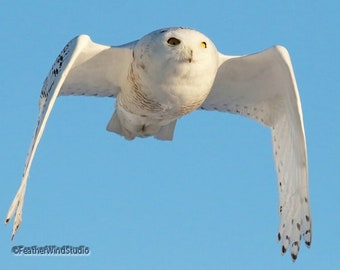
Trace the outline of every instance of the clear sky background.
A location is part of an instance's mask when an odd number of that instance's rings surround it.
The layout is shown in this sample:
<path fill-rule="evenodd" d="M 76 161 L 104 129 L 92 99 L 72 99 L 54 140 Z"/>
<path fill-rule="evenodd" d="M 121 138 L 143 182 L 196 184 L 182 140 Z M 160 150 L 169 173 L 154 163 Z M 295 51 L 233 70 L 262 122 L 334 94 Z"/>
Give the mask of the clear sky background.
<path fill-rule="evenodd" d="M 14 241 L 10 241 L 12 223 L 0 226 L 0 263 L 2 269 L 114 269 L 120 270 L 152 269 L 340 269 L 340 246 L 339 115 L 339 37 L 340 13 L 337 1 L 152 1 L 2 1 L 0 13 L 0 123 L 1 175 L 0 188 L 0 217 L 4 219 L 19 185 L 27 152 L 36 123 L 40 88 L 53 62 L 66 43 L 78 34 L 89 34 L 95 42 L 110 45 L 118 45 L 132 41 L 156 29 L 169 26 L 185 26 L 197 29 L 212 39 L 219 51 L 225 54 L 249 54 L 265 49 L 275 44 L 284 45 L 290 52 L 302 100 L 309 159 L 310 197 L 313 222 L 313 241 L 310 250 L 302 245 L 297 262 L 293 264 L 289 255 L 280 256 L 281 248 L 276 239 L 279 224 L 277 184 L 272 152 L 270 130 L 250 120 L 238 116 L 214 112 L 194 112 L 178 121 L 173 142 L 161 142 L 152 138 L 129 141 L 104 129 L 114 109 L 114 99 L 86 97 L 62 97 L 57 100 L 35 158 L 29 179 L 25 201 L 23 223 Z M 49 244 L 57 245 L 90 246 L 91 254 L 85 257 L 44 257 L 14 256 L 10 251 L 13 245 L 43 246 Z"/>

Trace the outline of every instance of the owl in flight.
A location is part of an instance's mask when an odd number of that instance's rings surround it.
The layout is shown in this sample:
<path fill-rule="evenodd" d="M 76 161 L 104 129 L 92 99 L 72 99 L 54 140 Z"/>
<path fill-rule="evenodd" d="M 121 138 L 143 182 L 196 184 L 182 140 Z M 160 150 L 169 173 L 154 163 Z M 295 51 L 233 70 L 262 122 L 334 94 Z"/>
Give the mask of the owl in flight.
<path fill-rule="evenodd" d="M 107 130 L 123 136 L 129 140 L 139 137 L 153 136 L 160 140 L 172 140 L 177 119 L 198 109 L 222 111 L 241 115 L 257 121 L 271 128 L 274 157 L 278 178 L 280 222 L 278 236 L 278 240 L 281 244 L 282 255 L 289 249 L 293 260 L 297 258 L 302 237 L 308 248 L 311 243 L 311 218 L 308 191 L 308 168 L 305 136 L 300 98 L 290 58 L 286 49 L 280 46 L 275 46 L 258 53 L 244 56 L 229 56 L 218 52 L 213 42 L 200 32 L 187 28 L 178 27 L 156 30 L 138 40 L 121 46 L 106 46 L 92 42 L 88 35 L 80 35 L 68 43 L 57 58 L 43 85 L 40 97 L 40 111 L 37 124 L 27 158 L 21 184 L 7 214 L 6 223 L 14 216 L 12 240 L 22 221 L 22 212 L 27 181 L 32 162 L 47 121 L 57 97 L 64 95 L 80 95 L 116 98 L 115 110 L 107 126 Z"/>

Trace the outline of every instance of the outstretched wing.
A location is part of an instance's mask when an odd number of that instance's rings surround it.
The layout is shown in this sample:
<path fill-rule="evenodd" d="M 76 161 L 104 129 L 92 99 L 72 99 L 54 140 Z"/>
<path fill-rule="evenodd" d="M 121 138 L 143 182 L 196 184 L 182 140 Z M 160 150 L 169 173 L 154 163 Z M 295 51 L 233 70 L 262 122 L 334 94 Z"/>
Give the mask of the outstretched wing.
<path fill-rule="evenodd" d="M 13 238 L 21 222 L 22 210 L 27 180 L 36 149 L 43 133 L 47 121 L 56 99 L 60 95 L 82 95 L 105 96 L 113 97 L 117 95 L 120 89 L 121 83 L 126 80 L 129 66 L 132 60 L 132 50 L 135 43 L 128 44 L 118 47 L 111 47 L 93 43 L 89 37 L 85 35 L 80 35 L 69 42 L 65 47 L 57 58 L 43 85 L 41 93 L 39 106 L 40 110 L 37 125 L 32 140 L 27 157 L 21 184 L 9 210 L 6 219 L 7 224 L 15 212 L 15 217 L 12 236 Z"/>
<path fill-rule="evenodd" d="M 309 247 L 311 243 L 311 219 L 308 195 L 308 169 L 305 136 L 300 99 L 289 55 L 285 48 L 279 46 L 275 46 L 263 52 L 251 55 L 239 57 L 233 57 L 220 54 L 220 65 L 211 91 L 201 108 L 207 110 L 215 110 L 240 114 L 255 120 L 267 126 L 271 127 L 274 156 L 278 178 L 278 185 L 280 197 L 279 212 L 281 219 L 278 236 L 278 240 L 282 242 L 282 254 L 289 248 L 294 261 L 297 257 L 301 236 Z"/>

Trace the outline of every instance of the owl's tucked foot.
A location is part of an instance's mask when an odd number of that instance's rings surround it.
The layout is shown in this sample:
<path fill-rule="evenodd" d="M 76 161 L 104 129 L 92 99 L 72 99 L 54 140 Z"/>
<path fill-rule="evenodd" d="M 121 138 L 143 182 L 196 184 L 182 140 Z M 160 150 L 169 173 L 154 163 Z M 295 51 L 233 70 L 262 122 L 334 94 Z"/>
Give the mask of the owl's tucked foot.
<path fill-rule="evenodd" d="M 161 124 L 156 121 L 153 123 L 152 119 L 146 119 L 146 115 L 145 117 L 134 114 L 121 109 L 122 110 L 115 111 L 109 122 L 107 126 L 107 130 L 118 134 L 122 136 L 128 140 L 132 140 L 138 137 L 144 138 L 146 137 L 153 136 L 157 139 L 162 140 L 166 140 L 171 141 L 173 138 L 174 131 L 176 124 L 176 120 L 172 120 L 172 121 Z"/>

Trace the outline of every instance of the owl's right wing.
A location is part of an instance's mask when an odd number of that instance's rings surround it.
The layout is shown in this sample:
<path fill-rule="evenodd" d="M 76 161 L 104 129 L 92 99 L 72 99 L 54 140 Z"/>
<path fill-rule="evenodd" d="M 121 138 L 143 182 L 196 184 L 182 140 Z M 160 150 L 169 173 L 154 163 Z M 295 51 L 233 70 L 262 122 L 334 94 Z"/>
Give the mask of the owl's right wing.
<path fill-rule="evenodd" d="M 8 212 L 5 222 L 8 223 L 13 215 L 15 214 L 12 236 L 13 238 L 21 223 L 22 219 L 22 210 L 26 186 L 29 173 L 36 149 L 39 143 L 49 116 L 57 97 L 61 95 L 79 95 L 102 96 L 115 97 L 120 90 L 120 86 L 126 81 L 129 68 L 132 61 L 133 55 L 132 51 L 136 42 L 131 43 L 117 47 L 113 47 L 97 44 L 91 41 L 90 37 L 86 35 L 80 35 L 69 42 L 62 51 L 54 63 L 44 83 L 40 96 L 38 122 L 32 140 L 27 157 L 21 184 Z"/>

